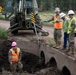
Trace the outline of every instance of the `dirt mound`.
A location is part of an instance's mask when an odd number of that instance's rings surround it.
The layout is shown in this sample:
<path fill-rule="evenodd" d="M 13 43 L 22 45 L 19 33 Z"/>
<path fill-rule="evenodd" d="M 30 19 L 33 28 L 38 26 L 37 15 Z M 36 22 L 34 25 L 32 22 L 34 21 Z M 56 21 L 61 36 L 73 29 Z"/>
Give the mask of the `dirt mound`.
<path fill-rule="evenodd" d="M 13 41 L 5 40 L 0 40 L 0 73 L 2 71 L 2 67 L 3 68 L 7 70 L 9 70 L 9 66 L 8 68 L 9 65 L 8 58 L 8 52 L 11 47 L 11 42 Z"/>
<path fill-rule="evenodd" d="M 36 70 L 35 64 L 36 65 L 38 63 L 39 59 L 40 58 L 30 53 L 27 53 L 23 52 L 22 55 L 23 53 L 22 58 L 22 62 L 24 66 L 23 65 L 23 70 L 28 72 L 31 73 L 32 73 L 34 69 Z"/>
<path fill-rule="evenodd" d="M 52 67 L 48 68 L 46 68 L 41 70 L 35 73 L 38 75 L 61 75 L 60 71 L 56 68 Z"/>

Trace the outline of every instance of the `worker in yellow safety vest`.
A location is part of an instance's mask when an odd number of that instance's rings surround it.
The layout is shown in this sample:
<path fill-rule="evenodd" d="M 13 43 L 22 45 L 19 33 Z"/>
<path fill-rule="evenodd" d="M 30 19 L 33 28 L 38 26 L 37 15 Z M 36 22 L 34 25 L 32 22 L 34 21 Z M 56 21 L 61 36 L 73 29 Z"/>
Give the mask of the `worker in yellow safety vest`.
<path fill-rule="evenodd" d="M 68 31 L 69 19 L 67 18 L 65 13 L 61 12 L 60 15 L 60 17 L 63 21 L 63 27 L 64 37 L 63 48 L 61 50 L 67 51 L 67 46 L 69 45 L 67 45 L 69 37 L 69 34 L 66 32 Z"/>
<path fill-rule="evenodd" d="M 21 57 L 22 57 L 21 53 L 20 48 L 17 47 L 17 43 L 16 42 L 12 42 L 12 46 L 11 44 L 12 47 L 9 51 L 9 52 L 8 56 L 11 69 L 12 72 L 15 72 L 17 68 L 18 67 L 21 72 L 23 67 L 23 66 L 21 62 Z"/>
<path fill-rule="evenodd" d="M 63 28 L 62 23 L 59 19 L 60 19 L 59 13 L 60 15 L 60 10 L 57 6 L 55 9 L 56 16 L 55 14 L 50 20 L 49 20 L 46 22 L 54 21 L 54 40 L 56 44 L 52 47 L 57 48 L 59 48 L 57 49 L 61 48 L 61 43 L 62 31 L 62 26 Z"/>
<path fill-rule="evenodd" d="M 73 54 L 74 56 L 75 52 L 75 48 L 74 44 L 75 40 L 74 41 L 76 29 L 76 19 L 74 18 L 74 14 L 75 14 L 73 10 L 69 10 L 68 13 L 70 20 L 68 27 L 68 31 L 67 32 L 69 35 L 69 44 L 68 51 L 69 49 L 69 54 Z"/>

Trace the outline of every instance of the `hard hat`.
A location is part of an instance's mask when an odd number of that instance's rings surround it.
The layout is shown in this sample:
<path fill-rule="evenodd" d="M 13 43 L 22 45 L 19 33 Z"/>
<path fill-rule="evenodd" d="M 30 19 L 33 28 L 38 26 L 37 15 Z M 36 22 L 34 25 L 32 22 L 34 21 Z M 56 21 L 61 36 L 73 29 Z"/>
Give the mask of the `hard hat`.
<path fill-rule="evenodd" d="M 55 9 L 55 12 L 60 12 L 60 10 L 57 6 Z"/>
<path fill-rule="evenodd" d="M 18 44 L 16 42 L 12 42 L 12 45 L 10 46 L 16 46 Z"/>
<path fill-rule="evenodd" d="M 61 14 L 60 12 L 60 18 L 64 17 L 66 14 L 62 12 Z"/>
<path fill-rule="evenodd" d="M 68 15 L 73 14 L 74 15 L 75 14 L 73 10 L 69 10 L 68 13 Z"/>

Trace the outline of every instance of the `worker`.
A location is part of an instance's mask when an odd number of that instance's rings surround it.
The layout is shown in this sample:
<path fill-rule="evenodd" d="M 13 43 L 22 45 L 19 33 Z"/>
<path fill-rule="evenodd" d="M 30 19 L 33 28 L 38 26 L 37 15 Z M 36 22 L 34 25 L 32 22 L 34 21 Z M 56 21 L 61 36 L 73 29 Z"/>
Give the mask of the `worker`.
<path fill-rule="evenodd" d="M 75 14 L 73 10 L 69 10 L 68 13 L 70 20 L 68 27 L 68 31 L 67 32 L 69 35 L 69 44 L 68 51 L 69 49 L 69 54 L 73 54 L 74 56 L 75 52 L 75 48 L 74 44 L 75 40 L 73 39 L 75 38 L 74 35 L 75 37 L 74 33 L 76 30 L 76 21 L 74 17 L 74 13 Z"/>
<path fill-rule="evenodd" d="M 62 22 L 59 21 L 60 16 L 59 18 L 60 10 L 57 6 L 55 9 L 56 16 L 55 14 L 50 20 L 46 21 L 48 22 L 52 21 L 56 22 L 54 24 L 54 38 L 56 45 L 52 46 L 56 48 L 61 48 L 61 43 L 62 31 Z"/>
<path fill-rule="evenodd" d="M 11 44 L 12 47 L 9 51 L 9 52 L 8 56 L 10 65 L 11 71 L 12 72 L 14 73 L 17 69 L 17 66 L 18 68 L 21 73 L 23 66 L 21 62 L 21 57 L 22 57 L 21 53 L 20 48 L 17 47 L 17 43 L 16 42 L 12 42 L 12 46 Z"/>
<path fill-rule="evenodd" d="M 62 50 L 68 51 L 67 50 L 67 42 L 69 38 L 69 34 L 67 34 L 68 27 L 69 21 L 65 16 L 66 14 L 62 12 L 61 14 L 60 12 L 60 17 L 63 21 L 63 26 L 64 38 L 64 42 Z"/>
<path fill-rule="evenodd" d="M 39 24 L 37 25 L 41 24 L 41 20 L 37 12 L 35 15 L 36 24 Z"/>
<path fill-rule="evenodd" d="M 38 13 L 35 13 L 35 18 L 37 26 L 38 24 L 42 29 L 41 20 L 39 16 Z"/>

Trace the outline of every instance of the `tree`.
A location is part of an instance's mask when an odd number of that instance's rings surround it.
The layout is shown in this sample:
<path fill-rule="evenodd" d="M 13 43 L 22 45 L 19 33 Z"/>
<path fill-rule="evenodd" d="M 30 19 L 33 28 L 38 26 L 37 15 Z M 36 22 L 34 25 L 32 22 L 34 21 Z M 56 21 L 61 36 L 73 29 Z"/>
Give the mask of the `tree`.
<path fill-rule="evenodd" d="M 3 6 L 5 5 L 6 1 L 7 0 L 0 0 L 0 6 L 4 7 Z"/>
<path fill-rule="evenodd" d="M 66 11 L 70 9 L 76 10 L 76 0 L 65 0 L 67 1 L 63 0 L 37 0 L 38 4 L 39 10 L 43 10 L 41 11 L 46 10 L 50 10 L 51 9 L 52 10 L 56 8 L 54 7 L 58 7 L 56 6 L 61 7 L 59 8 L 63 11 Z M 0 6 L 4 6 L 7 1 L 8 0 L 0 0 Z"/>

